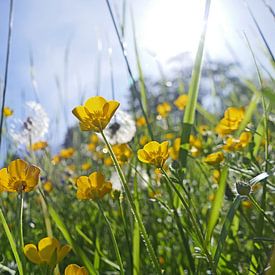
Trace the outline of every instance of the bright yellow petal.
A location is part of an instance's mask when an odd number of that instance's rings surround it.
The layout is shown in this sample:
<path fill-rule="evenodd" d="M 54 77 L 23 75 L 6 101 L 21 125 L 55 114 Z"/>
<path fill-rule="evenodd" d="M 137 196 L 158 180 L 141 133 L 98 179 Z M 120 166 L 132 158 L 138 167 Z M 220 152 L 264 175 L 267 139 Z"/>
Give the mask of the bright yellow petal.
<path fill-rule="evenodd" d="M 149 163 L 149 157 L 148 153 L 144 150 L 143 149 L 139 149 L 137 153 L 138 158 L 141 162 L 148 163 Z"/>
<path fill-rule="evenodd" d="M 31 165 L 27 168 L 26 175 L 26 183 L 27 185 L 25 190 L 23 191 L 27 192 L 31 191 L 38 183 L 40 174 L 40 169 L 37 167 L 33 165 Z"/>
<path fill-rule="evenodd" d="M 91 174 L 90 173 L 89 178 L 91 186 L 91 187 L 95 188 L 99 188 L 104 184 L 105 180 L 105 179 L 104 175 L 100 172 L 95 172 Z"/>
<path fill-rule="evenodd" d="M 88 119 L 89 118 L 86 112 L 84 107 L 82 106 L 79 106 L 75 107 L 72 111 L 72 112 L 80 121 L 84 121 Z"/>
<path fill-rule="evenodd" d="M 58 256 L 57 254 L 58 258 L 58 262 L 61 262 L 64 258 L 70 251 L 71 250 L 71 246 L 67 245 L 63 245 L 65 246 L 62 246 L 60 250 L 58 250 Z"/>
<path fill-rule="evenodd" d="M 147 153 L 152 152 L 158 152 L 160 147 L 160 144 L 156 141 L 152 141 L 148 143 L 144 146 L 143 150 L 144 149 Z"/>
<path fill-rule="evenodd" d="M 42 239 L 41 239 L 38 244 L 38 248 L 39 254 L 41 259 L 46 261 L 49 264 L 51 261 L 53 254 L 58 248 L 60 244 L 59 243 L 55 238 L 47 237 Z"/>
<path fill-rule="evenodd" d="M 89 113 L 93 113 L 102 112 L 103 115 L 103 108 L 106 103 L 107 103 L 106 99 L 100 96 L 90 97 L 85 103 L 84 106 Z"/>
<path fill-rule="evenodd" d="M 88 273 L 85 267 L 81 267 L 75 264 L 71 264 L 67 266 L 65 270 L 65 275 L 88 275 Z"/>
<path fill-rule="evenodd" d="M 34 244 L 28 244 L 24 246 L 24 253 L 28 259 L 32 262 L 36 264 L 41 264 L 42 262 L 42 261 L 38 253 L 37 248 Z"/>
<path fill-rule="evenodd" d="M 87 176 L 81 176 L 77 179 L 76 183 L 77 187 L 81 189 L 85 189 L 90 188 L 90 184 L 89 180 Z"/>
<path fill-rule="evenodd" d="M 26 176 L 26 171 L 28 167 L 28 164 L 24 161 L 20 159 L 17 159 L 11 162 L 10 163 L 7 169 L 8 169 L 8 172 L 12 178 L 16 179 L 25 180 Z"/>
<path fill-rule="evenodd" d="M 0 170 L 0 191 L 9 191 L 9 180 L 10 178 L 8 173 L 7 168 L 4 168 Z"/>
<path fill-rule="evenodd" d="M 164 154 L 167 154 L 168 152 L 168 148 L 169 142 L 167 141 L 165 141 L 160 144 L 161 148 L 161 152 Z"/>
<path fill-rule="evenodd" d="M 104 113 L 108 121 L 110 121 L 110 120 L 114 114 L 115 112 L 118 108 L 120 104 L 119 102 L 115 101 L 108 101 L 104 106 Z"/>

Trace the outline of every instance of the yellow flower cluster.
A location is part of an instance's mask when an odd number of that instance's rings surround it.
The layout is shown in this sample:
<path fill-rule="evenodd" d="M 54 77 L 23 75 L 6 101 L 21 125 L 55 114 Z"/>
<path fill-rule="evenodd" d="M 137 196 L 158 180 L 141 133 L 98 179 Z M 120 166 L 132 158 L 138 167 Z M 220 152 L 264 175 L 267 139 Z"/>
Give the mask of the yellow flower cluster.
<path fill-rule="evenodd" d="M 224 156 L 223 152 L 219 151 L 218 152 L 212 153 L 206 156 L 206 159 L 205 157 L 204 162 L 210 165 L 216 165 L 220 163 L 224 160 Z"/>
<path fill-rule="evenodd" d="M 244 117 L 245 111 L 243 107 L 239 108 L 234 107 L 230 107 L 225 111 L 224 116 L 216 127 L 216 132 L 221 136 L 227 135 L 233 132 L 238 129 L 239 126 Z"/>
<path fill-rule="evenodd" d="M 33 143 L 31 147 L 32 150 L 35 151 L 42 150 L 48 147 L 48 143 L 44 141 L 39 141 L 34 143 Z"/>
<path fill-rule="evenodd" d="M 171 112 L 172 109 L 169 103 L 168 102 L 164 102 L 158 105 L 157 106 L 157 111 L 162 118 L 168 117 L 167 116 L 170 111 Z"/>
<path fill-rule="evenodd" d="M 40 169 L 33 165 L 29 165 L 26 161 L 19 159 L 10 162 L 7 168 L 2 168 L 0 171 L 0 191 L 15 192 L 29 192 L 33 190 L 38 183 L 40 174 Z"/>
<path fill-rule="evenodd" d="M 182 95 L 180 95 L 174 102 L 175 106 L 180 110 L 184 110 L 184 109 L 187 104 L 188 99 L 188 95 L 184 94 Z"/>
<path fill-rule="evenodd" d="M 63 260 L 66 255 L 70 252 L 71 248 L 69 245 L 67 245 L 61 246 L 60 242 L 56 239 L 51 237 L 47 237 L 40 240 L 37 246 L 33 244 L 28 244 L 24 246 L 24 253 L 28 259 L 32 262 L 36 264 L 46 264 L 53 268 L 54 267 Z"/>
<path fill-rule="evenodd" d="M 113 151 L 120 165 L 125 163 L 131 158 L 132 154 L 132 152 L 130 148 L 127 144 L 119 144 L 112 146 Z"/>
<path fill-rule="evenodd" d="M 224 150 L 227 151 L 237 151 L 242 149 L 246 147 L 250 142 L 252 138 L 252 136 L 251 132 L 250 132 L 244 131 L 246 132 L 241 133 L 240 137 L 238 139 L 232 138 L 234 137 L 229 137 L 226 139 L 225 144 L 223 147 Z"/>

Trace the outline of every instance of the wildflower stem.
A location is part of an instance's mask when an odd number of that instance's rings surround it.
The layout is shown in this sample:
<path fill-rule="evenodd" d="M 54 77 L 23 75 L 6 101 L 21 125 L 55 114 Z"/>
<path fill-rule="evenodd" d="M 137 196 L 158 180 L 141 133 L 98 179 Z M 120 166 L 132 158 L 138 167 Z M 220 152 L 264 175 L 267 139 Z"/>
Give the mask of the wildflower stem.
<path fill-rule="evenodd" d="M 270 218 L 261 207 L 253 197 L 252 195 L 247 196 L 249 197 L 249 198 L 253 204 L 258 210 L 266 219 L 275 229 L 275 222 L 271 219 Z"/>
<path fill-rule="evenodd" d="M 22 190 L 19 195 L 20 203 L 20 211 L 19 215 L 20 219 L 19 234 L 20 238 L 20 246 L 23 252 L 24 247 L 23 226 L 23 216 L 24 200 L 24 196 Z"/>
<path fill-rule="evenodd" d="M 111 225 L 107 217 L 104 212 L 103 208 L 100 201 L 97 201 L 98 206 L 101 213 L 104 218 L 111 236 L 112 241 L 114 248 L 118 263 L 120 267 L 120 274 L 123 275 L 125 274 L 124 271 L 123 265 L 121 257 L 115 236 L 112 229 Z"/>
<path fill-rule="evenodd" d="M 188 214 L 194 227 L 195 232 L 200 242 L 202 248 L 206 256 L 212 270 L 213 274 L 216 274 L 216 271 L 214 267 L 212 257 L 208 250 L 206 246 L 202 232 L 200 231 L 200 227 L 197 223 L 196 219 L 190 209 L 188 204 L 185 199 L 176 187 L 167 174 L 163 168 L 161 168 L 161 170 L 167 182 L 172 188 L 175 192 L 179 198 L 181 202 Z"/>
<path fill-rule="evenodd" d="M 13 253 L 16 263 L 17 263 L 18 271 L 20 275 L 24 275 L 23 266 L 21 261 L 20 258 L 19 254 L 17 250 L 15 241 L 11 232 L 8 225 L 2 210 L 0 207 L 0 221 L 2 224 L 4 228 L 4 230 L 10 244 L 11 249 Z"/>
<path fill-rule="evenodd" d="M 136 208 L 128 186 L 125 177 L 121 168 L 111 147 L 103 131 L 101 130 L 100 132 L 108 149 L 110 155 L 112 159 L 118 174 L 121 180 L 125 193 L 130 205 L 134 217 L 138 223 L 141 235 L 144 240 L 147 249 L 157 274 L 162 274 L 162 271 L 159 263 L 152 245 L 140 215 L 139 214 Z"/>

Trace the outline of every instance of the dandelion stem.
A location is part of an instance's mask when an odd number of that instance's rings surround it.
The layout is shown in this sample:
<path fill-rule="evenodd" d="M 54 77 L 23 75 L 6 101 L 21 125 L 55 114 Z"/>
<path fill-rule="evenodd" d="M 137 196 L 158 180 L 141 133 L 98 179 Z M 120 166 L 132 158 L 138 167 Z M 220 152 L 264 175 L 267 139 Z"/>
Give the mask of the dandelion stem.
<path fill-rule="evenodd" d="M 111 147 L 103 131 L 101 130 L 100 132 L 108 149 L 110 155 L 112 159 L 115 166 L 117 172 L 121 180 L 125 193 L 130 205 L 134 217 L 138 223 L 141 235 L 144 240 L 147 249 L 152 262 L 157 273 L 157 274 L 161 275 L 162 271 L 159 263 L 152 245 L 140 215 L 139 214 L 136 208 L 128 186 L 125 177 L 121 168 Z"/>
<path fill-rule="evenodd" d="M 121 258 L 121 257 L 115 236 L 112 229 L 111 225 L 107 217 L 104 212 L 103 208 L 100 201 L 97 202 L 100 211 L 105 220 L 106 223 L 111 236 L 112 241 L 114 248 L 118 263 L 120 267 L 120 274 L 122 275 L 126 274 L 124 272 L 123 264 Z"/>

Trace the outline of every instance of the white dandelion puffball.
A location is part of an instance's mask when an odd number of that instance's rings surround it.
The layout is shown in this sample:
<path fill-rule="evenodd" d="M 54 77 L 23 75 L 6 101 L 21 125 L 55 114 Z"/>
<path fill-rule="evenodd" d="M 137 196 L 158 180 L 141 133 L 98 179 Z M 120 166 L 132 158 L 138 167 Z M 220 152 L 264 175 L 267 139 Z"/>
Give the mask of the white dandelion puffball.
<path fill-rule="evenodd" d="M 135 135 L 136 131 L 135 121 L 133 119 L 129 114 L 123 111 L 119 110 L 118 110 L 111 120 L 107 127 L 105 128 L 104 132 L 107 138 L 107 139 L 111 145 L 127 143 L 131 141 Z"/>
<path fill-rule="evenodd" d="M 110 181 L 112 184 L 112 189 L 115 190 L 122 191 L 122 186 L 121 181 L 117 173 L 115 172 L 113 172 L 111 176 Z"/>
<path fill-rule="evenodd" d="M 38 141 L 44 139 L 44 138 L 48 131 L 49 125 L 49 118 L 46 112 L 42 106 L 38 103 L 34 101 L 26 102 L 25 111 L 25 115 L 24 119 L 17 119 L 15 118 L 11 121 L 9 133 L 11 137 L 16 144 L 29 146 L 31 141 L 33 143 Z"/>

